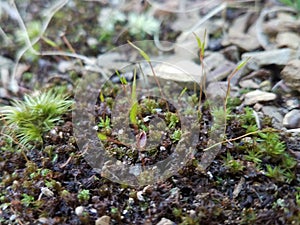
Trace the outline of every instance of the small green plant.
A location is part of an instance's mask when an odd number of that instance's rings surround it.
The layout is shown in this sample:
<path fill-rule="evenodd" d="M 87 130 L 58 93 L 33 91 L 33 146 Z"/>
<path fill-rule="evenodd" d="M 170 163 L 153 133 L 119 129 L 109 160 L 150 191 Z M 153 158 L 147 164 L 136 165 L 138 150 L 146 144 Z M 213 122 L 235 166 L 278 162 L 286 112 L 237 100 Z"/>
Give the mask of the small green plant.
<path fill-rule="evenodd" d="M 177 131 L 176 129 L 172 135 L 171 134 L 171 139 L 174 141 L 179 141 L 180 140 L 182 135 L 182 132 L 179 128 Z"/>
<path fill-rule="evenodd" d="M 227 155 L 225 159 L 224 157 L 224 162 L 225 166 L 229 169 L 229 171 L 233 173 L 237 173 L 243 170 L 244 168 L 244 166 L 240 160 L 235 160 L 231 154 L 229 153 L 231 152 L 227 152 Z"/>
<path fill-rule="evenodd" d="M 118 214 L 118 208 L 114 207 L 112 207 L 111 210 L 111 214 Z"/>
<path fill-rule="evenodd" d="M 82 202 L 87 201 L 90 199 L 90 194 L 89 190 L 84 189 L 82 190 L 78 193 L 77 197 L 79 201 L 84 201 Z"/>
<path fill-rule="evenodd" d="M 265 153 L 269 156 L 274 158 L 275 159 L 281 157 L 282 155 L 285 151 L 285 145 L 284 143 L 280 141 L 279 136 L 277 133 L 271 132 L 267 132 L 269 133 L 259 133 L 260 137 L 262 137 L 261 142 L 258 146 L 259 146 L 260 151 Z"/>
<path fill-rule="evenodd" d="M 291 169 L 295 167 L 297 164 L 297 163 L 296 159 L 287 153 L 284 153 L 282 156 L 282 166 L 287 169 Z"/>
<path fill-rule="evenodd" d="M 100 123 L 99 121 L 98 125 L 99 128 L 103 128 L 110 129 L 111 128 L 110 121 L 110 119 L 107 115 L 105 119 L 105 120 L 102 118 L 100 118 Z"/>
<path fill-rule="evenodd" d="M 249 151 L 248 150 L 248 155 L 245 155 L 244 158 L 246 160 L 251 161 L 257 164 L 261 163 L 262 162 L 261 157 L 262 159 L 262 153 L 257 151 L 253 149 Z"/>
<path fill-rule="evenodd" d="M 297 192 L 295 196 L 296 203 L 298 206 L 299 208 L 300 206 L 300 192 Z"/>
<path fill-rule="evenodd" d="M 21 203 L 25 206 L 27 207 L 34 202 L 34 197 L 27 194 L 22 194 L 22 196 Z"/>
<path fill-rule="evenodd" d="M 174 113 L 170 112 L 167 112 L 165 118 L 166 116 L 166 120 L 168 124 L 169 129 L 170 128 L 175 128 L 177 124 L 179 121 L 178 115 Z"/>
<path fill-rule="evenodd" d="M 270 177 L 278 181 L 279 181 L 283 182 L 284 180 L 284 170 L 283 170 L 278 166 L 276 166 L 272 167 L 271 165 L 267 164 L 266 167 L 266 176 Z"/>
<path fill-rule="evenodd" d="M 241 122 L 243 127 L 246 128 L 249 126 L 254 125 L 256 125 L 255 117 L 253 113 L 253 109 L 252 109 L 249 107 L 245 107 L 244 109 L 244 113 L 240 115 L 239 114 L 239 119 Z"/>
<path fill-rule="evenodd" d="M 16 137 L 22 146 L 29 147 L 31 143 L 42 143 L 42 135 L 53 128 L 56 122 L 60 120 L 62 114 L 66 113 L 69 109 L 73 102 L 74 101 L 68 100 L 67 96 L 59 94 L 51 90 L 50 91 L 44 92 L 34 96 L 26 95 L 24 97 L 24 101 L 14 101 L 12 106 L 6 106 L 1 108 L 0 112 L 8 127 L 8 134 Z"/>

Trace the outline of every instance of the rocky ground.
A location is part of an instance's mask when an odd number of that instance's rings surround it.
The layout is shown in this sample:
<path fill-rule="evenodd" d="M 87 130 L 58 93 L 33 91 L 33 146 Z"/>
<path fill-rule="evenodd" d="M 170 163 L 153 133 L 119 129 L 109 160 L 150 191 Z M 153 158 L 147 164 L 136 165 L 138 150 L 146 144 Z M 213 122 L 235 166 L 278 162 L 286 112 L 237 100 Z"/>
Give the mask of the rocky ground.
<path fill-rule="evenodd" d="M 73 108 L 60 119 L 57 123 L 42 134 L 43 142 L 34 144 L 29 148 L 23 148 L 16 137 L 7 131 L 7 124 L 1 110 L 0 165 L 0 224 L 162 224 L 300 224 L 300 98 L 300 7 L 290 7 L 274 0 L 262 1 L 186 1 L 181 5 L 173 1 L 73 1 L 22 1 L 0 2 L 0 78 L 0 108 L 12 104 L 14 100 L 23 100 L 25 94 L 37 95 L 38 91 L 51 89 L 68 94 L 71 99 L 75 99 Z M 148 168 L 170 157 L 170 165 L 164 167 L 168 174 L 151 174 Z M 143 59 L 136 46 L 143 50 L 151 59 L 153 63 L 135 63 Z M 127 111 L 131 101 L 137 97 L 141 97 L 136 110 Z M 136 84 L 138 92 L 145 83 L 147 88 L 140 96 L 133 96 Z M 146 98 L 149 86 L 155 89 L 154 95 L 162 97 Z M 126 141 L 131 138 L 124 135 L 128 130 L 136 141 L 135 145 Z M 100 139 L 103 144 L 99 155 L 89 154 L 99 147 Z M 148 150 L 147 143 L 154 140 L 156 145 Z M 137 68 L 137 82 L 134 78 L 133 67 Z M 100 164 L 102 168 L 95 168 L 95 160 Z M 202 43 L 206 51 L 198 50 Z M 127 98 L 118 98 L 122 92 Z M 127 40 L 133 42 L 135 46 L 129 45 Z M 128 167 L 130 178 L 125 174 Z M 159 126 L 162 120 L 166 125 Z M 123 75 L 127 81 L 120 79 Z"/>

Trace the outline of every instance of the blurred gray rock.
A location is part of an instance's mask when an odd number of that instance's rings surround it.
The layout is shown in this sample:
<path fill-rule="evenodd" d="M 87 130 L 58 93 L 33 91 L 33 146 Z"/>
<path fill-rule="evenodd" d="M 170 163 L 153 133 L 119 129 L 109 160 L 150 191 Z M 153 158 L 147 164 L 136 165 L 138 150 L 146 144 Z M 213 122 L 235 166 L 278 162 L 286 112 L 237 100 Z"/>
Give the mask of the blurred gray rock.
<path fill-rule="evenodd" d="M 110 223 L 110 217 L 105 215 L 106 216 L 103 216 L 99 218 L 95 221 L 95 225 L 109 225 Z"/>
<path fill-rule="evenodd" d="M 225 48 L 221 51 L 225 57 L 229 60 L 233 62 L 238 62 L 239 60 L 239 53 L 240 55 L 238 47 L 234 45 L 230 45 L 232 46 L 229 46 Z"/>
<path fill-rule="evenodd" d="M 300 46 L 300 38 L 299 34 L 298 34 L 294 32 L 282 32 L 278 34 L 276 38 L 277 47 L 281 48 L 282 47 L 286 47 L 297 50 Z"/>
<path fill-rule="evenodd" d="M 212 82 L 207 86 L 206 91 L 205 93 L 208 99 L 212 100 L 216 100 L 218 99 L 224 101 L 226 96 L 227 88 L 227 82 Z"/>
<path fill-rule="evenodd" d="M 248 92 L 244 97 L 244 104 L 247 105 L 252 105 L 259 102 L 271 101 L 276 99 L 276 94 L 268 92 L 260 91 L 261 90 L 256 90 L 254 91 Z"/>
<path fill-rule="evenodd" d="M 300 111 L 299 109 L 295 109 L 291 111 L 286 114 L 283 119 L 283 126 L 289 129 L 300 128 Z"/>
<path fill-rule="evenodd" d="M 172 62 L 168 63 L 161 63 L 155 66 L 154 70 L 157 77 L 162 79 L 174 81 L 182 83 L 188 83 L 192 84 L 196 82 L 197 83 L 199 84 L 202 79 L 202 69 L 200 65 L 190 60 L 183 60 L 172 63 Z M 153 74 L 151 70 L 150 70 L 146 72 L 148 75 L 153 76 Z"/>
<path fill-rule="evenodd" d="M 228 38 L 227 40 L 225 39 L 223 43 L 223 45 L 232 44 L 237 46 L 242 49 L 246 51 L 252 51 L 259 48 L 260 46 L 259 42 L 256 36 L 254 31 L 253 33 L 254 27 L 254 23 L 249 29 L 249 24 L 251 21 L 252 14 L 253 13 L 249 12 L 235 19 L 232 25 L 229 30 L 228 34 Z"/>
<path fill-rule="evenodd" d="M 289 61 L 282 71 L 281 70 L 281 75 L 286 85 L 292 89 L 297 91 L 300 92 L 300 59 L 296 59 Z"/>
<path fill-rule="evenodd" d="M 245 79 L 247 80 L 243 80 L 239 82 L 240 87 L 245 88 L 256 89 L 260 88 L 258 87 L 260 86 L 251 79 Z"/>
<path fill-rule="evenodd" d="M 257 70 L 264 66 L 273 64 L 277 65 L 282 66 L 286 65 L 288 62 L 299 57 L 299 52 L 296 52 L 298 51 L 287 48 L 282 48 L 284 49 L 279 49 L 266 51 L 256 52 L 244 53 L 242 56 L 242 60 L 247 60 L 245 59 L 250 58 L 249 62 L 246 65 L 246 67 L 252 70 Z"/>
<path fill-rule="evenodd" d="M 261 109 L 264 115 L 269 117 L 272 118 L 272 125 L 277 129 L 281 129 L 282 127 L 283 116 L 282 116 L 277 107 L 273 106 L 263 106 L 262 109 Z"/>
<path fill-rule="evenodd" d="M 223 54 L 216 52 L 212 52 L 214 53 L 210 53 L 204 60 L 205 67 L 208 71 L 206 80 L 208 83 L 216 81 L 220 81 L 224 79 L 233 71 L 236 66 L 235 64 L 225 58 Z"/>
<path fill-rule="evenodd" d="M 172 221 L 166 218 L 162 218 L 156 225 L 174 225 L 176 224 Z"/>
<path fill-rule="evenodd" d="M 79 206 L 75 208 L 75 214 L 78 216 L 82 216 L 83 213 L 85 208 L 83 206 Z"/>

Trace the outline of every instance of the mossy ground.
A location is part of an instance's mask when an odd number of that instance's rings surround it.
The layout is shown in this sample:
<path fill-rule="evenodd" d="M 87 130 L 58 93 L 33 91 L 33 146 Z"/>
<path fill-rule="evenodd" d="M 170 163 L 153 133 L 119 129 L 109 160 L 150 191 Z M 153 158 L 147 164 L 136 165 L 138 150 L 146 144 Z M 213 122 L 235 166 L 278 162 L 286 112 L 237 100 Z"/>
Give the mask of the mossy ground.
<path fill-rule="evenodd" d="M 251 109 L 238 107 L 240 103 L 229 102 L 232 107 L 227 119 L 226 134 L 227 139 L 234 139 L 253 131 L 253 134 L 237 140 L 223 143 L 220 152 L 205 172 L 197 167 L 203 156 L 203 150 L 207 148 L 209 143 L 209 129 L 213 120 L 213 113 L 209 107 L 202 107 L 199 119 L 200 136 L 194 156 L 174 175 L 168 179 L 145 187 L 135 188 L 115 183 L 101 176 L 87 163 L 82 152 L 78 149 L 74 135 L 71 113 L 64 114 L 62 118 L 51 131 L 43 133 L 43 143 L 30 150 L 21 150 L 16 142 L 6 135 L 0 136 L 0 224 L 95 224 L 95 220 L 104 215 L 111 216 L 111 224 L 156 224 L 164 217 L 182 225 L 211 224 L 300 224 L 300 173 L 296 155 L 292 155 L 299 149 L 299 137 L 281 133 L 272 128 L 269 118 L 265 118 L 262 124 L 263 133 L 258 131 Z M 94 37 L 99 40 L 101 31 L 91 24 L 97 24 L 96 18 L 103 5 L 95 5 L 91 2 L 74 1 L 74 5 L 58 13 L 50 23 L 47 37 L 54 41 L 59 49 L 70 50 L 62 40 L 58 31 L 62 30 L 76 51 L 84 55 L 94 56 L 127 38 L 126 34 L 116 42 L 110 42 L 115 38 L 110 37 L 98 43 L 92 48 L 86 44 L 87 37 Z M 120 159 L 132 163 L 143 163 L 147 165 L 163 159 L 172 152 L 172 146 L 176 144 L 175 131 L 180 129 L 180 121 L 176 116 L 176 111 L 168 108 L 165 103 L 152 99 L 140 103 L 139 120 L 151 115 L 157 107 L 163 110 L 157 114 L 167 123 L 166 135 L 161 141 L 167 151 L 156 149 L 140 158 L 127 147 L 115 142 L 107 142 L 108 149 Z M 32 66 L 28 72 L 33 75 L 30 79 L 20 79 L 20 85 L 29 90 L 40 89 L 44 86 L 62 88 L 72 95 L 74 90 L 70 83 L 74 84 L 87 73 L 73 69 L 66 74 L 70 80 L 63 79 L 49 80 L 56 68 L 53 64 L 69 58 L 53 57 L 38 57 L 21 59 Z M 98 124 L 102 121 L 98 128 L 108 137 L 112 137 L 109 124 L 110 110 L 109 106 L 113 100 L 113 92 L 104 93 L 104 101 L 97 101 L 95 119 Z M 0 54 L 15 59 L 15 54 L 22 43 L 15 46 L 0 46 Z M 131 126 L 136 136 L 141 131 L 149 132 L 149 124 L 139 123 L 138 128 Z M 195 103 L 195 108 L 189 109 L 187 113 L 199 113 L 197 105 L 197 96 L 186 100 Z M 35 21 L 33 6 L 39 7 L 37 2 L 33 1 L 27 8 Z M 14 28 L 6 19 L 5 32 L 13 34 Z M 84 206 L 84 213 L 80 216 L 76 215 L 75 210 L 78 206 Z M 45 50 L 51 47 L 42 41 L 39 48 Z M 10 99 L 3 99 L 0 104 L 8 105 Z M 169 28 L 161 32 L 176 34 Z M 281 104 L 274 100 L 273 104 Z M 118 30 L 112 36 L 117 36 Z"/>

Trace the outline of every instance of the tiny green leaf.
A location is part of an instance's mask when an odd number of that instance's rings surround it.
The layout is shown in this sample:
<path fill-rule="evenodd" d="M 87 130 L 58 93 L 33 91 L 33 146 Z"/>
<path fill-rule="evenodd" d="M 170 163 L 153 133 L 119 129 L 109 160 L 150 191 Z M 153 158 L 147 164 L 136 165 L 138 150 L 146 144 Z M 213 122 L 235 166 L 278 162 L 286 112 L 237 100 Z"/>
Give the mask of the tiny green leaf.
<path fill-rule="evenodd" d="M 129 44 L 134 48 L 139 51 L 140 55 L 148 62 L 150 62 L 150 57 L 141 49 L 132 43 L 133 42 L 128 41 Z"/>
<path fill-rule="evenodd" d="M 193 32 L 194 37 L 195 36 L 199 49 L 201 49 L 202 45 L 201 39 L 199 38 L 197 34 Z"/>
<path fill-rule="evenodd" d="M 106 140 L 107 140 L 107 136 L 103 133 L 98 133 L 97 135 L 98 137 L 101 141 Z"/>
<path fill-rule="evenodd" d="M 136 68 L 134 71 L 134 76 L 132 85 L 131 102 L 130 119 L 131 123 L 135 125 L 137 124 L 137 118 L 136 120 L 138 108 L 137 102 L 136 89 Z"/>
<path fill-rule="evenodd" d="M 103 101 L 104 103 L 105 99 L 102 92 L 100 92 L 100 94 L 99 98 L 102 103 Z"/>
<path fill-rule="evenodd" d="M 240 70 L 241 69 L 247 64 L 250 59 L 250 57 L 240 63 L 236 68 L 236 70 Z"/>
<path fill-rule="evenodd" d="M 56 48 L 59 46 L 57 44 L 48 38 L 46 37 L 41 38 L 49 45 L 52 47 Z"/>
<path fill-rule="evenodd" d="M 115 72 L 119 78 L 119 79 L 121 83 L 121 84 L 126 85 L 127 83 L 127 81 L 125 77 L 120 75 L 119 71 L 117 70 L 115 70 Z"/>
<path fill-rule="evenodd" d="M 180 99 L 186 92 L 187 91 L 187 87 L 185 87 L 181 92 L 179 96 Z"/>

